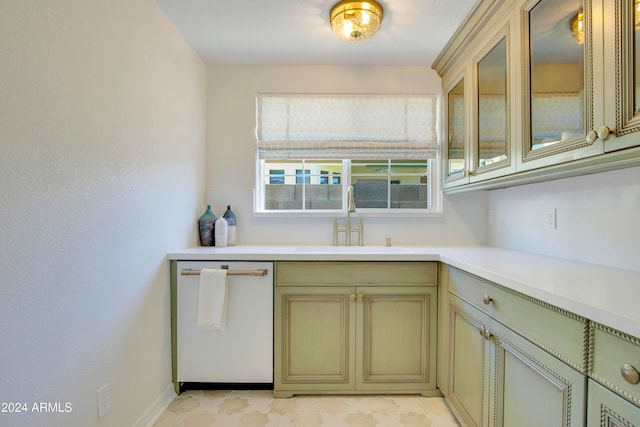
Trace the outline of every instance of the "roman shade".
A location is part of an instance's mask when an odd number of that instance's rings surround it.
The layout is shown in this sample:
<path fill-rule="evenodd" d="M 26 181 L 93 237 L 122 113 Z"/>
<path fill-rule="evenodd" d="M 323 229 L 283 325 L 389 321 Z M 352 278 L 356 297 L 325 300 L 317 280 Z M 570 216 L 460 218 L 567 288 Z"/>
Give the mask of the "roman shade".
<path fill-rule="evenodd" d="M 438 95 L 389 95 L 259 94 L 257 98 L 257 122 L 256 131 L 258 158 L 269 160 L 306 159 L 384 159 L 408 160 L 437 158 L 439 151 L 437 125 Z"/>

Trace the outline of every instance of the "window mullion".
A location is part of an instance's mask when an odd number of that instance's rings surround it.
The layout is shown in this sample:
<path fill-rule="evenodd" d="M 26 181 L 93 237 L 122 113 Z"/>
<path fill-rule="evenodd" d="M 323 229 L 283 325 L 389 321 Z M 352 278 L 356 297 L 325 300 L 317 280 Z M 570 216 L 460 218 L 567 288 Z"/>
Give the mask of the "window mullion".
<path fill-rule="evenodd" d="M 387 160 L 387 209 L 391 209 L 391 178 L 392 174 L 391 169 L 391 160 Z"/>
<path fill-rule="evenodd" d="M 346 210 L 347 204 L 346 196 L 347 194 L 347 189 L 349 185 L 351 185 L 352 176 L 351 163 L 351 159 L 343 159 L 343 172 L 344 176 L 342 182 L 342 195 L 343 193 L 342 202 L 342 211 Z"/>

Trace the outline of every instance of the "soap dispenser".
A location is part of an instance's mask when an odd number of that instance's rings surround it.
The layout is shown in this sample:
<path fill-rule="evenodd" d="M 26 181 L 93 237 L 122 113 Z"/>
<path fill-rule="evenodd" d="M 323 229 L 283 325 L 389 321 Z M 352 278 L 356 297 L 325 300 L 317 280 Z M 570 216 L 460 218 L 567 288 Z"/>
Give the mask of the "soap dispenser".
<path fill-rule="evenodd" d="M 228 225 L 226 221 L 222 216 L 216 220 L 215 225 L 215 247 L 226 247 L 228 239 Z"/>
<path fill-rule="evenodd" d="M 232 246 L 236 245 L 236 217 L 234 213 L 231 209 L 231 205 L 227 205 L 227 211 L 223 214 L 223 218 L 227 221 L 227 245 Z"/>

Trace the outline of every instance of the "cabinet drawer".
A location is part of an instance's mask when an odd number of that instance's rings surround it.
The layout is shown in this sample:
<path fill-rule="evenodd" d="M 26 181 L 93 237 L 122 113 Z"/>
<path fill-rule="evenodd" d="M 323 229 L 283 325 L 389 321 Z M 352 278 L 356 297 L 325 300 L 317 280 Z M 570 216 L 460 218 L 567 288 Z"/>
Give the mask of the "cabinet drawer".
<path fill-rule="evenodd" d="M 396 286 L 416 285 L 425 286 L 437 286 L 437 262 L 337 262 L 305 261 L 303 262 L 276 262 L 276 286 L 288 286 L 349 285 L 388 286 L 392 284 Z"/>
<path fill-rule="evenodd" d="M 449 276 L 449 291 L 467 301 L 501 323 L 581 372 L 586 373 L 587 368 L 585 350 L 587 341 L 588 321 L 581 317 L 525 295 L 507 289 L 457 269 L 450 267 Z"/>
<path fill-rule="evenodd" d="M 592 329 L 592 356 L 589 375 L 594 379 L 633 403 L 640 406 L 640 383 L 636 384 L 629 383 L 623 378 L 622 371 L 623 366 L 633 375 L 633 369 L 640 371 L 640 339 L 628 335 L 592 321 L 591 325 Z"/>

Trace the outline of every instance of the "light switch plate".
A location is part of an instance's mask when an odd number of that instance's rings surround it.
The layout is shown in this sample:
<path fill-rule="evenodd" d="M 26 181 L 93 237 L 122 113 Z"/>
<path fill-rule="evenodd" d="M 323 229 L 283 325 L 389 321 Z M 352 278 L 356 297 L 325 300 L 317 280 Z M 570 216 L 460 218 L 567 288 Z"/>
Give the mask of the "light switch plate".
<path fill-rule="evenodd" d="M 557 213 L 556 208 L 550 208 L 547 210 L 546 217 L 546 224 L 548 229 L 556 229 L 557 227 Z"/>

